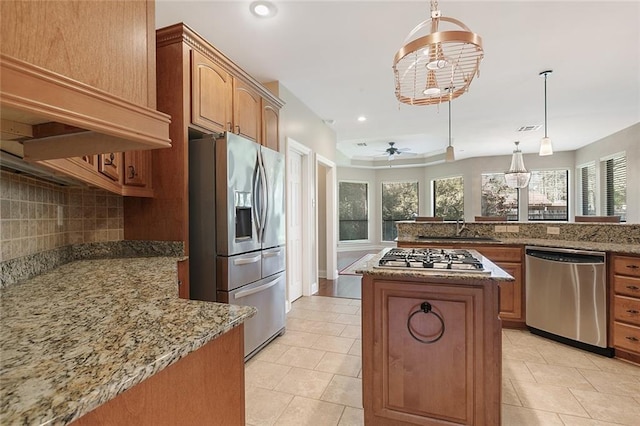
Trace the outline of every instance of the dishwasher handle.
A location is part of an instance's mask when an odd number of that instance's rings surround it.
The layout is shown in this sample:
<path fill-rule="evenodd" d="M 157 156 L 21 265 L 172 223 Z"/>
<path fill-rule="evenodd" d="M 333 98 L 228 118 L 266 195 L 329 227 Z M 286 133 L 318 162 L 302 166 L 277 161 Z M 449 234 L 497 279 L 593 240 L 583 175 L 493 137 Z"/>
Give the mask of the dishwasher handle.
<path fill-rule="evenodd" d="M 526 249 L 526 255 L 548 261 L 565 263 L 584 264 L 602 264 L 606 261 L 603 255 L 593 254 L 577 253 L 558 251 L 553 251 L 530 249 Z"/>

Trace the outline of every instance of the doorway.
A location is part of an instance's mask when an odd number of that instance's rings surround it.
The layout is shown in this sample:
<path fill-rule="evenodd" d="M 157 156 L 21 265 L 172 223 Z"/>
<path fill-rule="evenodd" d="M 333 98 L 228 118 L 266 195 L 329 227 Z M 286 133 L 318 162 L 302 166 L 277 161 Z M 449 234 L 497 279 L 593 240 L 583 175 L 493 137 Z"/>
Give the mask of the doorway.
<path fill-rule="evenodd" d="M 335 163 L 325 158 L 320 155 L 316 154 L 316 232 L 318 244 L 317 259 L 317 283 L 320 277 L 335 281 L 338 277 L 337 258 L 337 230 L 336 226 L 337 222 L 337 172 Z M 320 272 L 324 272 L 321 276 Z"/>
<path fill-rule="evenodd" d="M 310 282 L 312 275 L 311 249 L 313 245 L 311 229 L 312 197 L 313 191 L 308 190 L 313 187 L 311 172 L 312 168 L 311 157 L 312 152 L 309 148 L 290 138 L 286 138 L 286 144 L 287 204 L 287 312 L 291 307 L 291 303 L 303 295 L 311 295 L 313 286 Z"/>

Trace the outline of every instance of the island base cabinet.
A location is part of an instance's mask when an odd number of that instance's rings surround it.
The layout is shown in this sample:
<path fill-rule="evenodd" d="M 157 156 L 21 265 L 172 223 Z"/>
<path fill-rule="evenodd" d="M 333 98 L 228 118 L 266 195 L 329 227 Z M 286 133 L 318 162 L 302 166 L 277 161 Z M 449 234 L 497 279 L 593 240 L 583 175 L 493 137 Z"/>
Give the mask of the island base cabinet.
<path fill-rule="evenodd" d="M 72 426 L 157 425 L 205 425 L 209 424 L 232 425 L 245 425 L 244 358 L 243 325 L 239 325 L 168 367 L 73 422 Z"/>
<path fill-rule="evenodd" d="M 475 286 L 435 282 L 386 280 L 379 277 L 365 275 L 362 286 L 363 375 L 363 404 L 366 425 L 500 425 L 501 387 L 501 331 L 498 309 L 497 285 Z M 425 302 L 430 304 L 431 313 L 424 313 Z M 436 313 L 442 318 L 442 322 L 432 313 Z"/>

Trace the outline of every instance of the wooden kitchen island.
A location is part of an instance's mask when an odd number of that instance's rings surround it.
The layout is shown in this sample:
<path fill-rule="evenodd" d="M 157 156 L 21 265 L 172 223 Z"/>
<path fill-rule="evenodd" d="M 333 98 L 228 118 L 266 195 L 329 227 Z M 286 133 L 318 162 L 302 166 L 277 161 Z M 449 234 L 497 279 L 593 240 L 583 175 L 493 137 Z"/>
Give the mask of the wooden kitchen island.
<path fill-rule="evenodd" d="M 359 271 L 362 275 L 362 322 L 363 402 L 366 425 L 499 425 L 501 401 L 501 325 L 499 317 L 499 282 L 514 279 L 490 261 L 473 251 L 482 261 L 485 273 L 380 269 L 375 266 L 385 250 Z"/>

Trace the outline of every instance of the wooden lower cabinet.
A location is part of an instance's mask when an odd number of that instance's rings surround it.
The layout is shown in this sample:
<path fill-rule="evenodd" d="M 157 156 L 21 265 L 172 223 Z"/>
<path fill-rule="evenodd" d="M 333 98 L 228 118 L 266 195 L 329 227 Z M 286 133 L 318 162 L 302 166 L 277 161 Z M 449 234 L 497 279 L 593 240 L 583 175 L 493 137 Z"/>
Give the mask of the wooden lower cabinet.
<path fill-rule="evenodd" d="M 453 282 L 441 279 L 391 278 L 364 275 L 362 286 L 363 403 L 366 425 L 483 425 L 492 426 L 500 424 L 501 390 L 501 325 L 498 316 L 498 293 L 496 283 Z M 430 344 L 417 341 L 408 330 L 409 322 L 416 336 L 425 340 L 435 339 L 443 329 L 436 316 L 419 311 L 424 301 L 430 303 L 433 310 L 443 318 L 444 331 L 440 339 Z"/>
<path fill-rule="evenodd" d="M 170 425 L 245 425 L 244 348 L 243 325 L 239 325 L 168 367 L 73 422 L 73 426 Z"/>
<path fill-rule="evenodd" d="M 611 335 L 610 344 L 614 347 L 616 356 L 635 362 L 640 364 L 640 256 L 622 255 L 614 254 L 610 256 L 611 319 L 610 325 Z"/>

